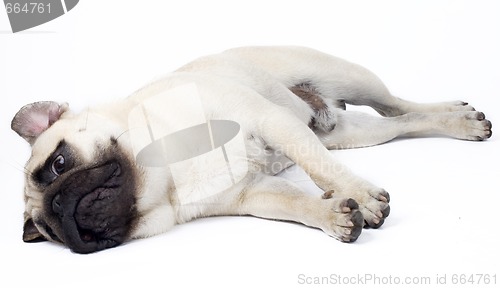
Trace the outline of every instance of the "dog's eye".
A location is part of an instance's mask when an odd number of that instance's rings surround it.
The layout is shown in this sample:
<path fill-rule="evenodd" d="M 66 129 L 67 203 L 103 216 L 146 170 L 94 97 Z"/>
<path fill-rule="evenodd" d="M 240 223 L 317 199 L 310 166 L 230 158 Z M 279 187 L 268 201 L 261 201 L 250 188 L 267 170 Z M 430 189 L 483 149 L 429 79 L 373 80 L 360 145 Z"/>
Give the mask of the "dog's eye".
<path fill-rule="evenodd" d="M 53 173 L 58 176 L 65 172 L 65 160 L 64 156 L 60 155 L 58 155 L 54 160 L 52 163 L 51 168 L 52 173 Z"/>

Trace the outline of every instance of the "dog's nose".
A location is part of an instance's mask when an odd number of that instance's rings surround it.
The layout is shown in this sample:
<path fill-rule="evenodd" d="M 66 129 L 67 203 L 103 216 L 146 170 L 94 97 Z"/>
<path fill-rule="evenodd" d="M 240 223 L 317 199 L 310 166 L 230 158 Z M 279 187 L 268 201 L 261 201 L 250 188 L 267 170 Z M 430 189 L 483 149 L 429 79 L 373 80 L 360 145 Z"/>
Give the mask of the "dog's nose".
<path fill-rule="evenodd" d="M 61 204 L 61 198 L 60 194 L 56 194 L 52 201 L 52 208 L 53 212 L 59 215 L 59 217 L 62 217 L 63 215 L 63 208 Z"/>

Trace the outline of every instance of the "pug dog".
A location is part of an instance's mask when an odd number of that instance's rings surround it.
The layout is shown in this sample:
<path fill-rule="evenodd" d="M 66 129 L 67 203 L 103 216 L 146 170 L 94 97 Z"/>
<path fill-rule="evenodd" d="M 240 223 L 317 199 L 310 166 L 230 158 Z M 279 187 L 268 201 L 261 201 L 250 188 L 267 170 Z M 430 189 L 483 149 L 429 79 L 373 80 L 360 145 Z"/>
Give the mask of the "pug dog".
<path fill-rule="evenodd" d="M 167 231 L 173 226 L 196 218 L 220 215 L 251 215 L 262 218 L 292 221 L 323 230 L 326 234 L 343 242 L 353 242 L 360 236 L 363 227 L 379 228 L 390 213 L 389 193 L 358 176 L 336 160 L 328 150 L 364 147 L 383 143 L 400 136 L 444 135 L 464 140 L 483 141 L 492 135 L 491 124 L 482 113 L 462 101 L 421 104 L 394 97 L 375 75 L 363 67 L 311 49 L 300 47 L 243 47 L 200 58 L 139 90 L 123 100 L 86 109 L 78 113 L 72 112 L 65 103 L 38 102 L 24 106 L 13 118 L 11 128 L 31 145 L 32 153 L 26 165 L 24 196 L 25 203 L 23 240 L 27 242 L 46 240 L 62 243 L 77 253 L 90 253 L 117 246 L 131 239 L 153 236 Z M 323 195 L 308 194 L 292 182 L 276 175 L 293 164 L 299 165 L 323 191 Z M 383 117 L 346 110 L 346 104 L 370 106 Z"/>

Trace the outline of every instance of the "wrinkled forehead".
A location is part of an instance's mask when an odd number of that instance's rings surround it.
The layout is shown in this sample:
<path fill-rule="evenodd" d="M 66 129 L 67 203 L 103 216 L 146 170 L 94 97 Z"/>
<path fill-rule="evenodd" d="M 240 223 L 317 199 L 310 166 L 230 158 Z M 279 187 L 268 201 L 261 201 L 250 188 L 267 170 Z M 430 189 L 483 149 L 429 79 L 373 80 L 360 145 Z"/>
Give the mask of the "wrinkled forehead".
<path fill-rule="evenodd" d="M 81 159 L 85 162 L 90 162 L 95 157 L 96 149 L 99 145 L 104 143 L 109 142 L 110 137 L 116 137 L 122 132 L 123 128 L 119 127 L 103 115 L 91 111 L 87 111 L 79 114 L 63 117 L 55 123 L 43 133 L 39 137 L 32 147 L 32 154 L 28 165 L 38 165 L 46 160 L 57 148 L 59 144 L 63 141 L 69 144 L 76 149 Z"/>

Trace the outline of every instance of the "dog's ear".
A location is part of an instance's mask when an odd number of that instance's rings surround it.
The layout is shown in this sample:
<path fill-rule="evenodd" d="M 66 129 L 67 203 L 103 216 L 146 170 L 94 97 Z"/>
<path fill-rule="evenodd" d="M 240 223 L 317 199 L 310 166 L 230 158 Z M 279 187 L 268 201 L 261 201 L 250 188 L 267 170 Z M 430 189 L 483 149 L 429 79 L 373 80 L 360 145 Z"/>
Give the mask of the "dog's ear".
<path fill-rule="evenodd" d="M 61 104 L 49 101 L 45 101 L 41 102 L 37 102 L 26 105 L 20 109 L 14 117 L 11 123 L 11 128 L 29 143 L 33 145 L 38 136 L 46 130 L 61 117 L 62 114 L 67 111 L 69 107 L 67 103 Z"/>
<path fill-rule="evenodd" d="M 46 241 L 46 239 L 39 231 L 35 225 L 32 219 L 33 218 L 27 218 L 25 221 L 23 229 L 23 240 L 24 242 L 33 243 L 39 242 Z"/>

